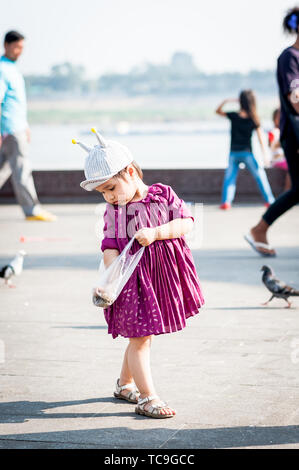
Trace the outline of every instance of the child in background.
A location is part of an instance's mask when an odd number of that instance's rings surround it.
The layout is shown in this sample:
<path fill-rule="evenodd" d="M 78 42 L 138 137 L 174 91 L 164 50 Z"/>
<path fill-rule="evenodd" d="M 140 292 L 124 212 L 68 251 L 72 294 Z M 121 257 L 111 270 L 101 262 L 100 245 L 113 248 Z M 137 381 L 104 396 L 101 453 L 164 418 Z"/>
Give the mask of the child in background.
<path fill-rule="evenodd" d="M 228 118 L 231 122 L 231 141 L 229 159 L 229 163 L 225 173 L 222 192 L 222 201 L 219 209 L 226 210 L 230 209 L 233 200 L 235 196 L 236 186 L 236 181 L 240 164 L 244 164 L 252 174 L 261 192 L 267 207 L 271 205 L 275 200 L 265 171 L 263 167 L 253 154 L 251 141 L 253 132 L 256 131 L 266 165 L 268 163 L 263 141 L 263 134 L 259 118 L 256 107 L 256 100 L 255 95 L 252 90 L 242 90 L 238 99 L 229 100 L 229 99 L 223 101 L 215 111 L 219 115 Z M 230 101 L 237 101 L 240 106 L 239 112 L 227 112 L 223 111 L 223 106 Z"/>
<path fill-rule="evenodd" d="M 100 135 L 96 134 L 100 144 L 93 149 L 85 148 L 89 153 L 85 165 L 85 179 L 80 186 L 89 191 L 94 190 L 102 193 L 107 203 L 104 219 L 104 238 L 101 245 L 105 265 L 109 266 L 122 251 L 132 237 L 136 236 L 130 251 L 134 253 L 140 249 L 140 244 L 146 248 L 136 268 L 120 294 L 111 306 L 103 310 L 108 326 L 108 332 L 114 339 L 119 335 L 130 339 L 124 356 L 120 377 L 117 381 L 114 393 L 115 397 L 136 404 L 135 413 L 155 418 L 167 418 L 175 416 L 175 411 L 158 397 L 153 383 L 150 366 L 150 348 L 153 336 L 175 332 L 186 327 L 186 319 L 197 314 L 204 301 L 191 252 L 183 236 L 192 230 L 194 220 L 185 203 L 179 198 L 171 187 L 158 182 L 149 186 L 143 182 L 142 171 L 127 148 L 120 144 L 110 141 L 104 141 Z M 101 291 L 96 289 L 94 293 L 100 295 Z"/>
<path fill-rule="evenodd" d="M 290 176 L 288 171 L 288 167 L 280 141 L 280 130 L 279 126 L 280 122 L 280 109 L 275 109 L 273 113 L 272 120 L 273 118 L 274 127 L 268 134 L 268 139 L 269 145 L 272 155 L 271 166 L 282 169 L 286 172 L 285 180 L 284 191 L 288 191 L 291 187 L 291 183 Z"/>

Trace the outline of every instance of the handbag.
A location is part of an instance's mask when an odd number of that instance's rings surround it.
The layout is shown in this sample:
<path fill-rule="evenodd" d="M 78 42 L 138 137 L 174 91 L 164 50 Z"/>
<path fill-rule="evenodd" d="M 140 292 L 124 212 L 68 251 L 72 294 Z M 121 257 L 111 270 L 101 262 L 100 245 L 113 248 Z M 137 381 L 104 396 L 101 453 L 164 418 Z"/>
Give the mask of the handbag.
<path fill-rule="evenodd" d="M 290 103 L 288 103 L 284 96 L 280 92 L 280 100 L 286 114 L 286 116 L 289 121 L 296 138 L 299 147 L 299 115 L 294 113 Z"/>

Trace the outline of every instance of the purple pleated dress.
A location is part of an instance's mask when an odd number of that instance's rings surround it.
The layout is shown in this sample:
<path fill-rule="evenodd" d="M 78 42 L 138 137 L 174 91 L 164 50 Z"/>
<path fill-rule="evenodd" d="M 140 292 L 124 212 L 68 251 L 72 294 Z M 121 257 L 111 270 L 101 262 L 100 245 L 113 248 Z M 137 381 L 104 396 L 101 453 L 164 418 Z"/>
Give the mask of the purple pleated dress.
<path fill-rule="evenodd" d="M 188 317 L 196 315 L 204 304 L 204 300 L 200 286 L 200 282 L 195 267 L 193 257 L 184 236 L 175 239 L 159 240 L 147 246 L 136 268 L 115 302 L 103 311 L 108 325 L 108 332 L 114 339 L 119 335 L 125 337 L 138 337 L 175 332 L 184 328 Z M 145 227 L 155 227 L 166 223 L 176 218 L 193 218 L 185 202 L 179 198 L 171 187 L 160 183 L 149 186 L 147 197 L 139 201 L 130 202 L 124 206 L 116 206 L 107 204 L 104 216 L 104 238 L 101 245 L 102 252 L 106 249 L 116 249 L 121 252 L 138 229 Z M 132 245 L 130 253 L 134 253 L 142 247 L 136 239 Z"/>

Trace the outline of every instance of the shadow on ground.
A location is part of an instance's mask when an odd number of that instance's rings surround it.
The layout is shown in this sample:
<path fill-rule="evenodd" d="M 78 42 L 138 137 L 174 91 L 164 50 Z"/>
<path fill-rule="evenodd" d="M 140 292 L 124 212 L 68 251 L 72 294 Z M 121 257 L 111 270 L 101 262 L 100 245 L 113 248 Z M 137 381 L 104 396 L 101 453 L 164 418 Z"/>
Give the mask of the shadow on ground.
<path fill-rule="evenodd" d="M 25 401 L 0 403 L 0 423 L 23 423 L 31 419 L 40 419 L 47 418 L 45 419 L 83 418 L 97 417 L 118 416 L 131 416 L 131 413 L 73 413 L 48 413 L 48 410 L 60 407 L 93 404 L 113 403 L 124 404 L 127 402 L 117 400 L 112 397 L 101 397 L 103 398 L 57 402 L 45 402 L 41 401 L 35 402 Z"/>
<path fill-rule="evenodd" d="M 46 411 L 54 408 L 88 404 L 123 403 L 111 397 L 59 402 L 35 402 L 25 401 L 0 403 L 0 423 L 23 423 L 29 420 L 38 419 L 48 420 L 53 419 L 87 418 L 97 420 L 103 417 L 111 416 L 116 417 L 134 417 L 136 421 L 145 420 L 154 427 L 140 430 L 122 427 L 101 428 L 52 432 L 0 435 L 1 446 L 9 447 L 9 442 L 17 441 L 30 442 L 30 441 L 55 443 L 55 447 L 71 444 L 89 446 L 98 446 L 104 448 L 187 448 L 195 449 L 214 448 L 231 448 L 299 444 L 299 425 L 279 426 L 248 426 L 236 427 L 198 428 L 196 424 L 184 425 L 177 429 L 164 427 L 156 428 L 154 420 L 150 421 L 145 417 L 135 415 L 134 411 L 94 413 L 50 413 Z"/>

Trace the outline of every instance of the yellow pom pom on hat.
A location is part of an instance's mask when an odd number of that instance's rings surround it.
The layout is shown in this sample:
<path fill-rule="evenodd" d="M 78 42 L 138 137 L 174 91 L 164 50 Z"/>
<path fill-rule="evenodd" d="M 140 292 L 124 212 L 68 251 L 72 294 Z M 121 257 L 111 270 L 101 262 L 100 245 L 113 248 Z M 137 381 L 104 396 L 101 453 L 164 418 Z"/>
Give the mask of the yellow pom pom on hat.
<path fill-rule="evenodd" d="M 86 179 L 80 183 L 80 186 L 87 191 L 91 191 L 114 176 L 132 162 L 134 159 L 131 153 L 127 147 L 117 142 L 104 139 L 93 127 L 91 131 L 95 134 L 98 141 L 98 144 L 91 148 L 73 138 L 72 143 L 80 145 L 88 154 L 85 161 L 84 169 L 85 177 Z"/>

